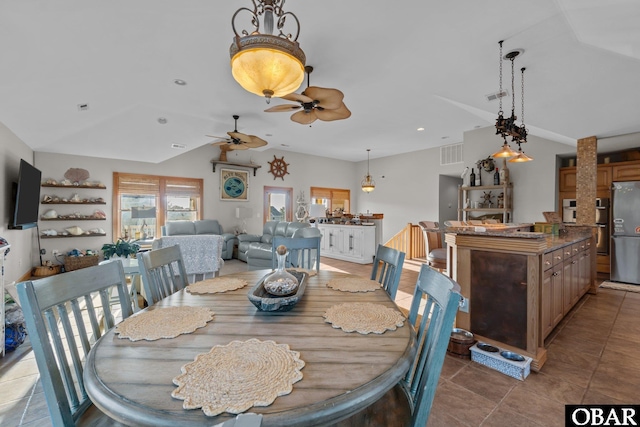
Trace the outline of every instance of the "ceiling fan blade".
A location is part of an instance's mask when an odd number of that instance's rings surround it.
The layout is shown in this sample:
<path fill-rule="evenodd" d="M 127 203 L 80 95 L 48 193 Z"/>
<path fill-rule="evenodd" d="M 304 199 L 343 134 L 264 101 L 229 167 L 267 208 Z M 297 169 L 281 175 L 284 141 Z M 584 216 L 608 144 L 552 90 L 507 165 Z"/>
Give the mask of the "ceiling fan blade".
<path fill-rule="evenodd" d="M 283 104 L 285 105 L 280 105 L 271 107 L 263 111 L 268 112 L 289 112 L 301 108 L 301 105 L 289 104 Z"/>
<path fill-rule="evenodd" d="M 217 146 L 222 146 L 231 145 L 231 141 L 227 140 L 225 140 L 213 143 L 210 145 Z"/>
<path fill-rule="evenodd" d="M 252 141 L 240 144 L 248 148 L 256 148 L 264 146 L 268 144 L 267 141 L 264 140 L 256 136 L 252 135 L 249 135 L 252 137 Z"/>
<path fill-rule="evenodd" d="M 234 140 L 238 140 L 245 143 L 247 142 L 251 142 L 251 136 L 243 133 L 237 132 L 227 132 L 231 137 Z"/>
<path fill-rule="evenodd" d="M 336 109 L 330 110 L 316 110 L 317 118 L 323 121 L 332 121 L 336 120 L 345 119 L 351 116 L 351 112 L 343 102 L 340 107 Z"/>
<path fill-rule="evenodd" d="M 303 94 L 292 93 L 283 96 L 280 98 L 285 99 L 290 101 L 294 101 L 302 103 L 308 103 L 313 102 L 313 99 L 308 97 Z"/>
<path fill-rule="evenodd" d="M 305 125 L 313 123 L 317 119 L 317 115 L 316 114 L 317 110 L 312 110 L 312 111 L 308 113 L 304 111 L 300 111 L 295 113 L 291 116 L 291 120 L 298 123 Z"/>
<path fill-rule="evenodd" d="M 311 86 L 310 85 L 303 93 L 313 99 L 318 101 L 317 106 L 329 110 L 333 110 L 339 108 L 342 103 L 344 98 L 344 94 L 340 90 L 336 89 L 328 88 L 323 88 Z"/>

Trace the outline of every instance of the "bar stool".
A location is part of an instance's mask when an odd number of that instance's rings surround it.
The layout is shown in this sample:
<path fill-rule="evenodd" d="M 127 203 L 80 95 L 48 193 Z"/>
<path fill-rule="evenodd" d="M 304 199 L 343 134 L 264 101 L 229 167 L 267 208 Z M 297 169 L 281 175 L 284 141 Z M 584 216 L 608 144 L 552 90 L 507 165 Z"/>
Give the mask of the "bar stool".
<path fill-rule="evenodd" d="M 442 246 L 441 234 L 438 222 L 428 221 L 420 221 L 419 224 L 423 233 L 425 244 L 425 252 L 428 265 L 441 272 L 447 269 L 447 251 Z"/>

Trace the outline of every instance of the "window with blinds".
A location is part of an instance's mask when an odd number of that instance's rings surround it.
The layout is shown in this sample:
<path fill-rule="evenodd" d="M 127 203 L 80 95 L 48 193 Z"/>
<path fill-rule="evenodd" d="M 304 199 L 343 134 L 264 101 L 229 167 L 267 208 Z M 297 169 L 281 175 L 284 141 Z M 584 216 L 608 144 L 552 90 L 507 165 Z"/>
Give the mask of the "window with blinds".
<path fill-rule="evenodd" d="M 350 213 L 350 190 L 348 189 L 325 188 L 321 187 L 311 187 L 310 192 L 311 204 L 323 204 L 327 210 L 331 212 L 338 210 L 342 210 L 343 213 Z"/>
<path fill-rule="evenodd" d="M 113 214 L 113 235 L 119 237 L 127 239 L 148 240 L 160 235 L 160 226 L 168 221 L 181 220 L 199 220 L 202 216 L 203 180 L 194 178 L 166 177 L 162 176 L 122 173 L 114 172 Z"/>

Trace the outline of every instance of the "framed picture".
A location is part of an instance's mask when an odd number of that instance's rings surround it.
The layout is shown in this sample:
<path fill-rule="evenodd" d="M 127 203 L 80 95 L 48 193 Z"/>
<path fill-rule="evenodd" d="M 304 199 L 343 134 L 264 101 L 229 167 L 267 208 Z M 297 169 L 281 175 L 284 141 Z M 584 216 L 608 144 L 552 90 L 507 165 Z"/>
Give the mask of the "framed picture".
<path fill-rule="evenodd" d="M 248 201 L 248 180 L 249 172 L 240 170 L 228 169 L 221 169 L 220 182 L 220 196 L 221 200 Z"/>

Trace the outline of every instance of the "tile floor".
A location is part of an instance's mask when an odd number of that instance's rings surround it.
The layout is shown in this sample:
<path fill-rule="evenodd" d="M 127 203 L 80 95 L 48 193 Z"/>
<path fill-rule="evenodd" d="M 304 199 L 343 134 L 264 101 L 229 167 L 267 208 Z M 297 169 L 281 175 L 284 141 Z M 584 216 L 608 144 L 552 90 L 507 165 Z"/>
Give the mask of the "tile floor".
<path fill-rule="evenodd" d="M 601 289 L 597 295 L 586 295 L 565 318 L 552 334 L 548 344 L 548 360 L 539 373 L 532 372 L 524 382 L 516 380 L 470 361 L 447 356 L 436 395 L 428 427 L 483 426 L 537 426 L 548 427 L 564 425 L 564 404 L 640 403 L 640 293 Z M 0 361 L 0 426 L 51 426 L 33 353 L 28 341 Z M 405 264 L 396 301 L 400 307 L 408 308 L 421 263 L 417 260 L 407 260 Z M 368 276 L 372 265 L 360 265 L 322 257 L 322 268 L 338 270 Z M 235 260 L 222 271 L 238 268 Z"/>

